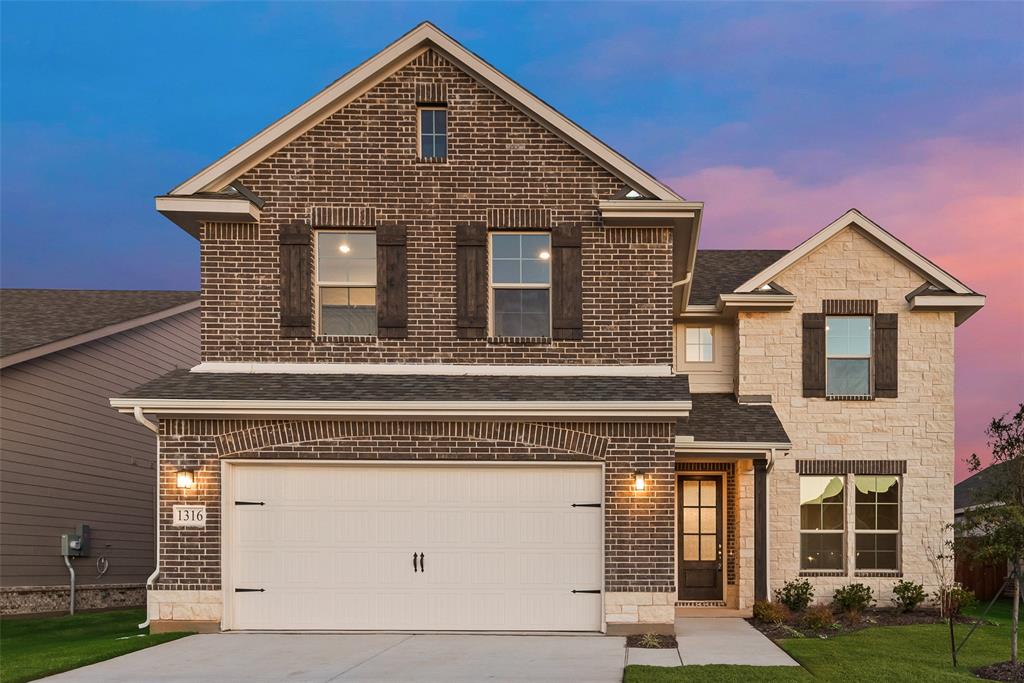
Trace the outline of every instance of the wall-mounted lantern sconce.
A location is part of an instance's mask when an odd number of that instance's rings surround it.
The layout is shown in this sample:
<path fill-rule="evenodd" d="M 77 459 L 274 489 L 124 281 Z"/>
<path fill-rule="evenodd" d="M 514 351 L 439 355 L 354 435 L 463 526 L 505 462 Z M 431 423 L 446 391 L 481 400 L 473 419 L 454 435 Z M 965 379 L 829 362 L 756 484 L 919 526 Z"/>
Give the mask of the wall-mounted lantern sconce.
<path fill-rule="evenodd" d="M 636 491 L 640 492 L 646 490 L 646 482 L 645 473 L 641 471 L 637 471 L 634 475 L 634 486 Z"/>
<path fill-rule="evenodd" d="M 195 484 L 194 473 L 193 471 L 185 470 L 179 470 L 176 475 L 177 487 L 184 489 L 189 489 L 193 488 Z"/>

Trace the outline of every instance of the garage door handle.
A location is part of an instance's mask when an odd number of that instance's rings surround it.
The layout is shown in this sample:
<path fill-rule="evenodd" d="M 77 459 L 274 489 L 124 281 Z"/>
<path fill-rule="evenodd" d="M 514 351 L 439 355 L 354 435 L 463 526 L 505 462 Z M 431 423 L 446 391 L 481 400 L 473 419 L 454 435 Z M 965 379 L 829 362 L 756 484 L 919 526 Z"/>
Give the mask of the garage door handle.
<path fill-rule="evenodd" d="M 414 573 L 418 572 L 418 561 L 417 554 L 415 551 L 412 556 L 413 560 Z"/>
<path fill-rule="evenodd" d="M 580 590 L 575 589 L 571 591 L 574 594 L 600 594 L 602 590 L 598 589 Z"/>
<path fill-rule="evenodd" d="M 424 555 L 421 551 L 419 560 L 420 564 L 420 571 L 421 573 L 425 572 L 424 557 Z"/>
<path fill-rule="evenodd" d="M 599 508 L 603 505 L 600 503 L 573 503 L 570 507 L 584 507 Z"/>
<path fill-rule="evenodd" d="M 234 592 L 238 593 L 251 592 L 265 592 L 265 589 L 259 588 L 261 589 L 247 588 L 234 588 Z"/>

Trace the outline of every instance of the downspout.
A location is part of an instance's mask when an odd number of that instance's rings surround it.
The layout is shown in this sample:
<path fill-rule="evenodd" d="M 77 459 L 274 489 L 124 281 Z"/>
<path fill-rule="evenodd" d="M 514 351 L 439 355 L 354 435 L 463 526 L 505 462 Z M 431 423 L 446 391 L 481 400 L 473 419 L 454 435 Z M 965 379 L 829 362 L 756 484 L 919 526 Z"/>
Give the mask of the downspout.
<path fill-rule="evenodd" d="M 137 422 L 157 435 L 157 446 L 156 463 L 157 485 L 155 496 L 155 524 L 156 528 L 155 563 L 155 568 L 146 581 L 147 598 L 146 605 L 146 617 L 144 622 L 138 625 L 139 629 L 149 628 L 150 622 L 148 603 L 148 591 L 151 590 L 154 582 L 160 574 L 160 456 L 158 425 L 146 417 L 140 406 L 135 406 L 133 414 Z"/>

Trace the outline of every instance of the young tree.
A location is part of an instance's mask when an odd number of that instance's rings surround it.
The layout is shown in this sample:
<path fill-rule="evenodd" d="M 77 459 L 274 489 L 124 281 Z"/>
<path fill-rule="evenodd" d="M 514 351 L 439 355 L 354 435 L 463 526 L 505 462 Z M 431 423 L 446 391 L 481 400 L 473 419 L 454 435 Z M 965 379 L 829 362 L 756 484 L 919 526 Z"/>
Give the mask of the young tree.
<path fill-rule="evenodd" d="M 1024 402 L 1011 417 L 1007 414 L 993 419 L 986 431 L 992 452 L 991 474 L 980 487 L 958 526 L 957 548 L 977 561 L 1009 562 L 1014 569 L 1011 645 L 1011 662 L 1015 667 L 1018 662 L 1018 648 L 1017 639 L 1024 559 Z M 968 461 L 970 471 L 979 473 L 983 468 L 978 454 L 972 454 Z"/>

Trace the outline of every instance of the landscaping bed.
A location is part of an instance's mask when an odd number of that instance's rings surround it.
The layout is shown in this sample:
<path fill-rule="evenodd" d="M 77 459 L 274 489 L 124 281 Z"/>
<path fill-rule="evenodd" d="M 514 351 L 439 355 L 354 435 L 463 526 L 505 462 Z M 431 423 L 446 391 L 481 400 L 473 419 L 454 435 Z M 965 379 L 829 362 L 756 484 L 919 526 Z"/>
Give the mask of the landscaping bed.
<path fill-rule="evenodd" d="M 974 672 L 978 677 L 989 680 L 1016 682 L 1024 682 L 1024 664 L 1019 663 L 1015 666 L 1008 661 L 988 665 L 974 669 Z"/>
<path fill-rule="evenodd" d="M 644 635 L 631 635 L 627 637 L 627 647 L 650 649 L 668 649 L 677 647 L 676 635 L 642 634 Z"/>
<path fill-rule="evenodd" d="M 821 628 L 812 627 L 805 623 L 803 614 L 788 614 L 785 620 L 779 623 L 767 623 L 754 618 L 746 619 L 749 623 L 774 641 L 797 637 L 824 637 L 853 632 L 866 628 L 881 626 L 906 626 L 910 625 L 946 623 L 937 610 L 918 610 L 911 612 L 904 612 L 892 609 L 873 609 L 857 615 L 839 614 L 834 615 L 834 624 Z M 959 623 L 975 621 L 964 617 L 959 617 L 955 619 Z"/>

